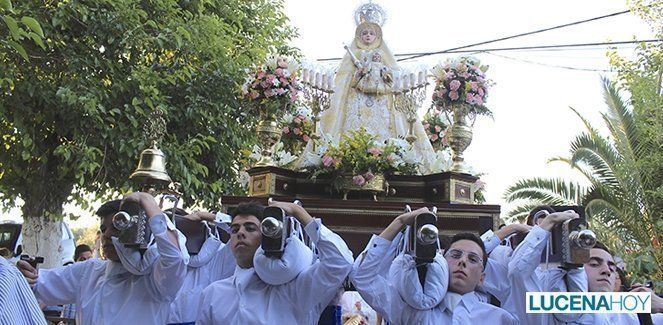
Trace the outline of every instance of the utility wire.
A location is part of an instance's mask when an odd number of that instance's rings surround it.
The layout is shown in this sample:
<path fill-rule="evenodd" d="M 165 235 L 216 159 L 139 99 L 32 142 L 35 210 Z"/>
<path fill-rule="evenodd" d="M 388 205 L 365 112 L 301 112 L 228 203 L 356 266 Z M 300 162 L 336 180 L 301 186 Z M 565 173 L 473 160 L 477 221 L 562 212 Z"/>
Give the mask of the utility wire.
<path fill-rule="evenodd" d="M 428 55 L 462 53 L 477 53 L 501 51 L 536 50 L 554 51 L 559 50 L 566 50 L 577 49 L 583 47 L 601 46 L 603 47 L 613 45 L 635 44 L 644 43 L 652 43 L 663 42 L 663 39 L 651 39 L 647 40 L 636 40 L 628 41 L 606 42 L 582 43 L 548 45 L 523 46 L 519 47 L 492 48 L 484 49 L 452 50 L 448 50 L 432 53 L 421 53 Z M 326 61 L 339 60 L 342 58 L 329 58 L 325 59 L 320 59 L 317 61 Z M 402 56 L 408 54 L 396 54 L 393 56 Z"/>
<path fill-rule="evenodd" d="M 487 54 L 506 59 L 514 61 L 527 63 L 530 64 L 548 67 L 565 69 L 570 70 L 578 71 L 601 72 L 608 73 L 613 71 L 610 70 L 602 69 L 582 68 L 566 66 L 558 65 L 553 65 L 540 62 L 532 61 L 524 59 L 521 59 L 503 55 L 492 53 L 484 52 Z"/>
<path fill-rule="evenodd" d="M 445 50 L 434 52 L 423 53 L 413 54 L 409 57 L 397 60 L 399 61 L 403 61 L 430 55 L 445 53 L 456 50 L 477 46 L 515 38 L 520 37 L 531 35 L 543 32 L 562 28 L 580 24 L 602 19 L 616 16 L 631 12 L 629 10 L 625 10 L 623 11 L 617 12 L 606 15 L 601 16 L 569 23 L 546 28 L 524 33 L 509 36 L 486 41 L 462 46 Z"/>
<path fill-rule="evenodd" d="M 410 53 L 397 54 L 394 56 L 411 56 L 406 58 L 400 59 L 397 61 L 402 61 L 430 55 L 446 53 L 450 51 L 458 50 L 479 45 L 483 45 L 509 39 L 530 35 L 547 31 L 571 26 L 593 21 L 616 16 L 631 12 L 628 10 L 617 12 L 610 14 L 601 16 L 556 26 L 518 34 L 500 38 L 482 42 L 462 46 L 434 52 Z M 342 58 L 326 58 L 322 59 L 318 59 L 317 61 L 330 61 L 339 60 Z"/>
<path fill-rule="evenodd" d="M 507 51 L 523 50 L 542 49 L 557 49 L 579 47 L 606 45 L 632 44 L 645 43 L 650 43 L 663 42 L 663 39 L 653 39 L 649 40 L 638 40 L 628 41 L 608 42 L 586 43 L 565 44 L 549 45 L 542 45 L 519 47 L 492 48 L 486 49 L 458 50 L 448 51 L 444 53 L 457 53 L 484 52 Z"/>

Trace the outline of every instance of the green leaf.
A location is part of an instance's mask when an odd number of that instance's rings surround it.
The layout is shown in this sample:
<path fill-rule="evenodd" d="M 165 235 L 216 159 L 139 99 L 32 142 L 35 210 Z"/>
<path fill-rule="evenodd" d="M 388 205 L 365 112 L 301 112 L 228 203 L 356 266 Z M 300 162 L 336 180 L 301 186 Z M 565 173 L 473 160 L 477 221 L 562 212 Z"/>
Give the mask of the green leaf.
<path fill-rule="evenodd" d="M 18 43 L 12 40 L 10 40 L 9 39 L 8 44 L 12 47 L 27 61 L 29 61 L 29 59 L 27 53 L 23 47 Z"/>
<path fill-rule="evenodd" d="M 8 27 L 13 39 L 18 41 L 20 38 L 19 28 L 17 23 L 15 19 L 13 17 L 4 15 L 2 18 L 7 26 Z"/>
<path fill-rule="evenodd" d="M 35 33 L 33 32 L 31 32 L 28 34 L 33 41 L 43 49 L 46 49 L 46 47 L 41 37 Z"/>
<path fill-rule="evenodd" d="M 42 29 L 39 23 L 36 19 L 33 18 L 28 16 L 25 16 L 21 18 L 21 22 L 22 22 L 30 29 L 41 37 L 45 37 Z"/>
<path fill-rule="evenodd" d="M 12 4 L 10 0 L 0 0 L 0 8 L 1 8 L 7 11 L 12 11 L 13 9 Z"/>

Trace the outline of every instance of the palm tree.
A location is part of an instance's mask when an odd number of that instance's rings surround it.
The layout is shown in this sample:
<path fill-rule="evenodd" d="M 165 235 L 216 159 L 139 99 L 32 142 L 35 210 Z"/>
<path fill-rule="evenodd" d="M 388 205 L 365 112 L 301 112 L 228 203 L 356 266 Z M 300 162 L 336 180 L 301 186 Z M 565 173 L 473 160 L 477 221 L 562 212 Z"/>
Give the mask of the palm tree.
<path fill-rule="evenodd" d="M 585 125 L 586 130 L 575 138 L 571 143 L 570 155 L 566 157 L 553 157 L 548 162 L 562 162 L 581 173 L 588 180 L 590 185 L 584 186 L 558 178 L 537 178 L 520 180 L 506 190 L 505 197 L 507 202 L 520 202 L 521 204 L 508 213 L 511 219 L 522 219 L 532 207 L 542 204 L 553 205 L 584 205 L 588 221 L 601 240 L 615 251 L 626 255 L 638 252 L 652 251 L 654 265 L 659 265 L 658 270 L 653 270 L 660 279 L 663 256 L 661 245 L 663 223 L 652 199 L 646 193 L 655 189 L 648 187 L 647 177 L 639 167 L 638 160 L 650 150 L 658 150 L 658 148 L 648 148 L 644 141 L 639 141 L 639 131 L 635 122 L 633 113 L 619 94 L 614 83 L 604 77 L 603 87 L 607 111 L 601 114 L 609 133 L 607 137 L 602 135 L 581 115 L 575 109 L 571 108 Z"/>

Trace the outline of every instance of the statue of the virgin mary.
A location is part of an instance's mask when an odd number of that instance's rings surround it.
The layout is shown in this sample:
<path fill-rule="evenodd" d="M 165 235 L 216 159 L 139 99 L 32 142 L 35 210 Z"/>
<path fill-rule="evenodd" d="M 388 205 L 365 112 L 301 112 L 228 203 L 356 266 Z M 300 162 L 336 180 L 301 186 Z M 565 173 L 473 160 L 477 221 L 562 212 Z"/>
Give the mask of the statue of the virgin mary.
<path fill-rule="evenodd" d="M 408 134 L 409 126 L 406 114 L 396 109 L 394 97 L 394 79 L 400 72 L 394 56 L 384 41 L 381 27 L 385 18 L 383 10 L 375 4 L 369 3 L 361 6 L 355 13 L 356 29 L 354 39 L 350 46 L 346 46 L 347 52 L 342 61 L 334 79 L 334 92 L 331 96 L 329 108 L 321 114 L 319 128 L 321 134 L 336 143 L 346 132 L 363 127 L 380 142 L 390 138 L 405 138 Z M 419 118 L 415 116 L 416 120 L 413 124 L 413 129 L 416 139 L 412 145 L 416 156 L 420 158 L 424 168 L 430 163 L 434 152 Z"/>

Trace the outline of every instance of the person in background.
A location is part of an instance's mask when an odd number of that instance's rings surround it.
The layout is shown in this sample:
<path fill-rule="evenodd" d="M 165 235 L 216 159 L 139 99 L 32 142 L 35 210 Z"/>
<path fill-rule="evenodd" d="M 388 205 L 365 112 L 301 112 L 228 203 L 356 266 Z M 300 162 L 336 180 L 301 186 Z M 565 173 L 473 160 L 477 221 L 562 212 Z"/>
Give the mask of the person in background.
<path fill-rule="evenodd" d="M 76 246 L 74 257 L 74 261 L 77 262 L 82 262 L 94 257 L 93 256 L 92 250 L 89 245 L 83 244 Z"/>

